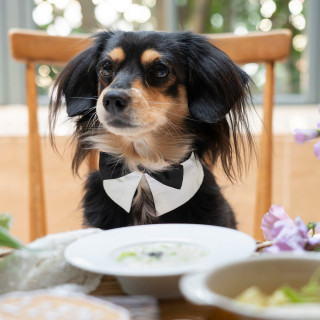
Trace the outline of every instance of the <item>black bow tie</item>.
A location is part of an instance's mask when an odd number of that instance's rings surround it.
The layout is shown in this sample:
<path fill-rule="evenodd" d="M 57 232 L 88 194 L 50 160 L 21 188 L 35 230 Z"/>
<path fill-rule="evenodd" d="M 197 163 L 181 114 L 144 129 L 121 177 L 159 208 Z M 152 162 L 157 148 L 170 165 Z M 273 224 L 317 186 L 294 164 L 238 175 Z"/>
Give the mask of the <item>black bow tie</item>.
<path fill-rule="evenodd" d="M 124 165 L 123 160 L 116 158 L 116 157 L 100 151 L 99 165 L 100 175 L 102 180 L 116 179 L 126 175 L 131 172 L 127 169 L 126 169 Z M 182 185 L 183 179 L 183 166 L 179 164 L 171 165 L 170 168 L 166 170 L 158 172 L 155 172 L 147 170 L 141 171 L 146 173 L 156 180 L 163 184 L 171 187 L 176 189 L 180 189 Z"/>

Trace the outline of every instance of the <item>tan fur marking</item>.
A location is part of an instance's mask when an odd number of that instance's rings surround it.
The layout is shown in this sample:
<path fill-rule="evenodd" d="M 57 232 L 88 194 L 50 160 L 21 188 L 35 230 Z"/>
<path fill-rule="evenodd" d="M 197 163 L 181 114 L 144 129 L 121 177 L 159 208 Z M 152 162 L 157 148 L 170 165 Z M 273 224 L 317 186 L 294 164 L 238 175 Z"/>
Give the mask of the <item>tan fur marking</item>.
<path fill-rule="evenodd" d="M 145 65 L 151 63 L 160 58 L 161 58 L 161 54 L 158 52 L 152 49 L 146 49 L 141 56 L 141 63 Z"/>
<path fill-rule="evenodd" d="M 189 115 L 186 90 L 182 84 L 178 89 L 178 96 L 174 99 L 163 94 L 156 88 L 145 87 L 140 80 L 136 80 L 130 90 L 131 103 L 127 111 L 127 115 L 138 127 L 138 129 L 122 129 L 116 132 L 109 132 L 108 128 L 104 133 L 96 135 L 87 139 L 98 149 L 107 153 L 115 154 L 124 159 L 127 165 L 130 170 L 138 170 L 139 165 L 151 170 L 160 170 L 171 165 L 171 164 L 180 162 L 191 150 L 192 142 L 194 138 L 186 129 L 184 125 L 184 121 Z"/>
<path fill-rule="evenodd" d="M 181 84 L 178 89 L 179 94 L 176 99 L 164 94 L 164 92 L 168 86 L 173 82 L 171 81 L 162 88 L 155 88 L 145 87 L 140 80 L 135 80 L 132 85 L 133 92 L 131 93 L 132 103 L 131 108 L 139 115 L 140 112 L 143 117 L 143 121 L 148 124 L 155 123 L 157 127 L 167 124 L 169 119 L 178 125 L 182 120 L 189 115 L 186 90 Z M 140 99 L 144 99 L 146 103 L 141 103 Z"/>
<path fill-rule="evenodd" d="M 111 59 L 118 62 L 122 62 L 125 58 L 125 55 L 126 57 L 124 50 L 120 47 L 116 47 L 118 48 L 115 48 L 108 53 L 110 54 L 108 54 Z"/>

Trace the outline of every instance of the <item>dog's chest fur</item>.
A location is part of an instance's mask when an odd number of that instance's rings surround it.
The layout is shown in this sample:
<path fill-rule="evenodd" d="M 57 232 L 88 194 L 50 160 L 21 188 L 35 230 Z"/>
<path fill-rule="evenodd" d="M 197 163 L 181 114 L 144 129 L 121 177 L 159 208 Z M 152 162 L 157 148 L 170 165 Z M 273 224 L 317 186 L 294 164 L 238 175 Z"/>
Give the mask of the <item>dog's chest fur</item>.
<path fill-rule="evenodd" d="M 124 159 L 127 167 L 131 171 L 139 170 L 142 167 L 148 170 L 160 171 L 174 163 L 178 163 L 190 152 L 193 139 L 192 134 L 186 134 L 184 130 L 177 129 L 173 131 L 166 124 L 151 135 L 141 138 L 126 136 L 118 136 L 111 133 L 89 138 L 101 151 L 117 155 L 119 158 Z M 157 215 L 151 190 L 144 175 L 139 184 L 132 204 L 131 213 L 133 217 L 134 224 L 143 224 L 157 222 Z"/>
<path fill-rule="evenodd" d="M 133 224 L 135 225 L 152 223 L 158 220 L 156 211 L 151 190 L 148 184 L 147 179 L 143 176 L 139 184 L 137 189 L 136 194 L 133 200 L 130 214 L 132 214 L 133 218 Z"/>
<path fill-rule="evenodd" d="M 170 132 L 165 128 L 161 128 L 162 135 L 156 133 L 146 138 L 124 137 L 113 135 L 112 133 L 94 137 L 92 142 L 99 147 L 101 151 L 113 154 L 124 160 L 126 167 L 131 171 L 138 171 L 142 168 L 154 171 L 160 171 L 174 163 L 180 162 L 190 151 L 192 136 L 183 134 L 177 130 L 174 132 Z M 137 225 L 157 222 L 158 218 L 151 190 L 148 183 L 147 179 L 143 176 L 137 188 L 135 196 L 134 196 L 130 213 L 133 219 L 133 224 Z"/>

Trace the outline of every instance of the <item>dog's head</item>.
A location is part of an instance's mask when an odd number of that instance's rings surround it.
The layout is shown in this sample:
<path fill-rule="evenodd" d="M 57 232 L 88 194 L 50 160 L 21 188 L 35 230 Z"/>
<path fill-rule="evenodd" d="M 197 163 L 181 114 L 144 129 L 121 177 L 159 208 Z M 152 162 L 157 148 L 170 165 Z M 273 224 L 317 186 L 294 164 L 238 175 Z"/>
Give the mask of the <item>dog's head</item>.
<path fill-rule="evenodd" d="M 53 120 L 64 96 L 68 115 L 77 118 L 76 134 L 79 139 L 74 164 L 74 170 L 80 164 L 88 148 L 97 147 L 104 151 L 114 153 L 126 158 L 135 158 L 139 164 L 156 168 L 180 161 L 193 150 L 201 159 L 207 154 L 213 163 L 220 155 L 227 174 L 231 176 L 233 148 L 237 149 L 236 134 L 240 127 L 245 127 L 247 136 L 249 134 L 246 117 L 245 107 L 249 91 L 248 87 L 249 77 L 221 51 L 209 43 L 204 37 L 188 32 L 171 33 L 155 32 L 122 32 L 102 32 L 95 35 L 93 45 L 73 59 L 62 72 L 56 82 L 57 99 L 51 103 L 51 118 Z M 158 165 L 153 166 L 152 161 Z"/>

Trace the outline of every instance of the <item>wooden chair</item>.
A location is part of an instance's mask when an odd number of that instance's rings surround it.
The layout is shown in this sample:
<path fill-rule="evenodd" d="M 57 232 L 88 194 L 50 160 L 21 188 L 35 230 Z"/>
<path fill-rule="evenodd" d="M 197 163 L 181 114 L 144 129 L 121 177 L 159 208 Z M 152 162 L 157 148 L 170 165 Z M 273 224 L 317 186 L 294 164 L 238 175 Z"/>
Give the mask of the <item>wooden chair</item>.
<path fill-rule="evenodd" d="M 45 235 L 47 231 L 41 153 L 40 139 L 37 118 L 37 90 L 35 80 L 35 64 L 64 65 L 75 55 L 90 45 L 91 40 L 81 36 L 72 36 L 64 37 L 48 35 L 41 31 L 31 31 L 14 29 L 9 32 L 12 56 L 17 60 L 26 63 L 26 76 L 27 102 L 29 118 L 29 193 L 30 225 L 30 236 L 31 240 Z M 214 34 L 206 35 L 214 45 L 227 53 L 233 61 L 239 64 L 252 63 L 262 63 L 266 65 L 266 81 L 264 91 L 263 116 L 264 129 L 262 133 L 260 142 L 255 214 L 254 235 L 256 239 L 263 239 L 260 227 L 262 217 L 268 210 L 271 204 L 272 184 L 272 117 L 274 101 L 274 66 L 276 62 L 286 59 L 290 53 L 291 34 L 290 30 L 276 30 L 265 33 L 261 32 L 254 32 L 240 36 L 232 34 Z M 90 168 L 96 167 L 95 157 L 91 155 Z"/>

